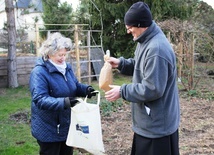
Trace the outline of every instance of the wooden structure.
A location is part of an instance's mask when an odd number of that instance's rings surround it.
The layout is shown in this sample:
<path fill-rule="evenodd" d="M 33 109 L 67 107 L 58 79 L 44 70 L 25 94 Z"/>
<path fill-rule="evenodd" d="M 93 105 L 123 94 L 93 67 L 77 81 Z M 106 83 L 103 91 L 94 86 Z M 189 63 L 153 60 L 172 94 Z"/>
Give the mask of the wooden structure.
<path fill-rule="evenodd" d="M 72 40 L 75 44 L 74 50 L 75 52 L 75 56 L 73 60 L 70 58 L 68 59 L 70 64 L 74 65 L 75 69 L 74 70 L 78 79 L 81 83 L 82 78 L 87 78 L 88 82 L 86 83 L 91 84 L 91 80 L 95 77 L 99 77 L 99 73 L 101 68 L 102 67 L 104 62 L 103 61 L 104 52 L 102 50 L 102 43 L 99 45 L 94 45 L 96 46 L 91 45 L 91 38 L 92 33 L 101 33 L 101 31 L 99 30 L 83 30 L 79 28 L 79 27 L 83 25 L 85 26 L 87 24 L 81 24 L 77 25 L 71 24 L 63 24 L 66 25 L 70 25 L 74 27 L 73 29 L 65 30 L 59 30 L 62 31 L 73 31 L 74 33 L 74 40 Z M 40 47 L 42 42 L 40 40 L 39 31 L 39 26 L 38 23 L 35 27 L 35 41 L 36 55 L 34 56 L 27 56 L 17 57 L 16 62 L 17 60 L 17 72 L 18 84 L 21 85 L 27 85 L 29 80 L 30 73 L 33 68 L 35 65 L 36 60 L 39 55 L 38 50 Z M 8 83 L 7 80 L 7 57 L 0 57 L 0 88 L 3 87 L 7 87 Z M 86 42 L 87 46 L 80 46 L 79 41 L 80 43 L 80 39 L 79 37 L 82 32 L 86 33 L 86 38 L 87 38 Z M 81 69 L 82 64 L 86 64 L 87 66 L 87 75 L 82 75 L 81 73 L 82 67 Z M 81 52 L 82 50 L 87 51 L 86 58 L 81 58 Z M 92 74 L 92 67 L 95 72 L 96 73 Z M 55 25 L 63 25 L 61 24 L 52 24 Z M 98 55 L 99 57 L 95 56 Z"/>
<path fill-rule="evenodd" d="M 34 56 L 26 56 L 24 57 L 18 57 L 16 58 L 17 66 L 17 72 L 18 84 L 21 85 L 28 85 L 30 73 L 32 69 L 35 65 L 36 57 Z M 8 86 L 7 69 L 7 57 L 0 57 L 0 88 L 4 88 Z"/>
<path fill-rule="evenodd" d="M 179 34 L 179 40 L 175 49 L 177 60 L 177 71 L 178 77 L 181 81 L 182 83 L 182 79 L 186 79 L 187 80 L 187 84 L 182 84 L 187 88 L 185 89 L 190 90 L 194 88 L 194 58 L 195 54 L 194 51 L 195 51 L 194 47 L 195 41 L 194 34 L 192 33 L 189 34 L 188 40 L 186 39 L 183 31 L 182 30 Z M 170 36 L 170 31 L 167 36 L 169 41 L 172 42 Z"/>
<path fill-rule="evenodd" d="M 35 56 L 18 56 L 17 59 L 17 72 L 18 84 L 21 85 L 28 85 L 29 83 L 29 79 L 31 71 L 34 67 L 37 59 L 39 57 Z M 100 70 L 104 63 L 103 61 L 99 60 L 100 57 L 104 57 L 103 56 L 99 49 L 92 49 L 91 52 L 92 58 L 91 62 L 93 65 L 94 70 L 97 70 L 94 72 L 98 74 L 96 75 L 80 75 L 80 78 L 97 77 L 97 81 L 98 79 Z M 4 57 L 0 57 L 0 88 L 5 88 L 8 86 L 7 69 L 7 58 L 5 55 Z M 69 58 L 67 62 L 70 63 L 68 62 L 72 62 L 72 63 L 72 67 L 75 72 L 77 70 L 76 67 L 77 62 L 74 62 Z M 80 64 L 84 64 L 89 62 L 87 61 L 83 61 L 85 60 L 80 59 Z M 79 70 L 84 70 L 88 71 L 88 68 L 85 68 L 85 69 L 81 66 L 80 66 Z"/>

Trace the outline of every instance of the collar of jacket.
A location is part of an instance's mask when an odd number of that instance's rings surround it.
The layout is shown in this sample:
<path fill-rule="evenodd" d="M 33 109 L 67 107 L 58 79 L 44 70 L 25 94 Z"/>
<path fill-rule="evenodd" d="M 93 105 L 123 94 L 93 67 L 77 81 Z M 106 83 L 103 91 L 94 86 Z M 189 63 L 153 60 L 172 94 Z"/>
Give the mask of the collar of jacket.
<path fill-rule="evenodd" d="M 134 41 L 141 43 L 145 42 L 149 40 L 159 32 L 160 32 L 160 28 L 158 27 L 154 21 L 153 21 L 151 25 L 152 26 L 149 26 L 147 30 L 142 33 L 138 38 L 134 39 Z"/>
<path fill-rule="evenodd" d="M 45 62 L 43 58 L 39 58 L 37 62 L 37 66 L 43 66 L 47 68 L 48 72 L 52 73 L 53 72 L 59 72 L 57 68 L 49 61 L 48 60 L 46 61 Z M 66 66 L 66 71 L 71 70 L 71 66 L 69 65 L 67 64 L 69 63 L 66 63 L 67 67 Z"/>

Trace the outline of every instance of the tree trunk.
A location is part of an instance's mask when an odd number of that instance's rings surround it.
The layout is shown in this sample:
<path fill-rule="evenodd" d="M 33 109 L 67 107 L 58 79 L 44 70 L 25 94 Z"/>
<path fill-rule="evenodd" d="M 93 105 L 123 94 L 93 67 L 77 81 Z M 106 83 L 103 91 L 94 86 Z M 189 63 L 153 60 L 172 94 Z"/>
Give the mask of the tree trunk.
<path fill-rule="evenodd" d="M 7 16 L 7 22 L 8 40 L 8 50 L 7 67 L 8 83 L 8 87 L 10 88 L 14 88 L 18 87 L 17 72 L 16 55 L 16 35 L 15 18 L 14 11 L 13 0 L 5 0 L 5 9 Z"/>

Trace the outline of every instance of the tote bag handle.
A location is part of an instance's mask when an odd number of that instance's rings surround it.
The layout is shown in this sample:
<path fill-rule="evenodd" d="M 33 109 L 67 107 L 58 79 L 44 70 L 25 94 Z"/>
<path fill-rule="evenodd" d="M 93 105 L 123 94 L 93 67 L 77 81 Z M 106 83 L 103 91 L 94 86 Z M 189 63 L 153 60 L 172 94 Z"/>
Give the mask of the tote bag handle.
<path fill-rule="evenodd" d="M 100 103 L 100 93 L 97 89 L 96 91 L 91 92 L 93 93 L 97 93 L 97 105 L 101 104 Z M 88 96 L 86 96 L 84 100 L 85 103 L 87 103 L 87 100 Z"/>

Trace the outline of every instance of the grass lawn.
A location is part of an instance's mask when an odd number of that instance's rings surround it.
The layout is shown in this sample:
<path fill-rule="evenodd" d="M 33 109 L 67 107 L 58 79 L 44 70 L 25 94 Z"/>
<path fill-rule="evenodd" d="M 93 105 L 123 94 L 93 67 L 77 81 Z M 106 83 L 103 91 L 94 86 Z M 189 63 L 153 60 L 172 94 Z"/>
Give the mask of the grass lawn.
<path fill-rule="evenodd" d="M 17 154 L 18 155 L 38 155 L 38 147 L 36 141 L 32 136 L 30 130 L 30 94 L 28 90 L 28 87 L 18 87 L 20 88 L 12 89 L 0 89 L 0 102 L 1 106 L 0 111 L 0 152 L 1 155 L 9 155 L 9 154 L 13 155 Z M 17 121 L 21 119 L 20 118 L 20 116 L 22 121 Z"/>

